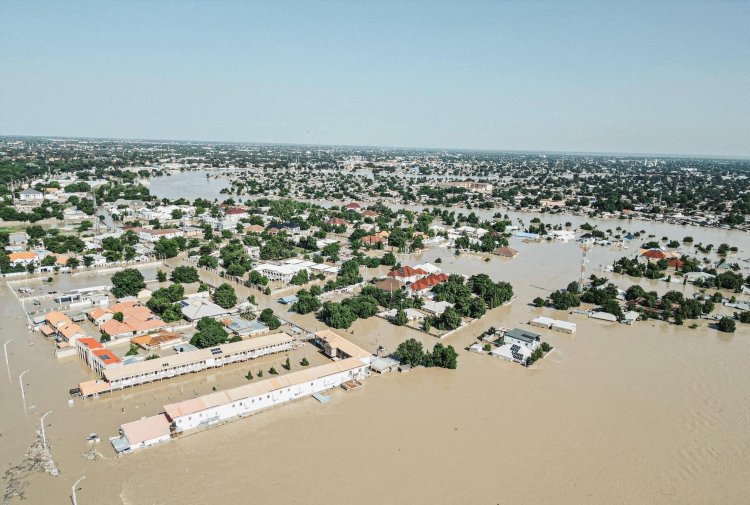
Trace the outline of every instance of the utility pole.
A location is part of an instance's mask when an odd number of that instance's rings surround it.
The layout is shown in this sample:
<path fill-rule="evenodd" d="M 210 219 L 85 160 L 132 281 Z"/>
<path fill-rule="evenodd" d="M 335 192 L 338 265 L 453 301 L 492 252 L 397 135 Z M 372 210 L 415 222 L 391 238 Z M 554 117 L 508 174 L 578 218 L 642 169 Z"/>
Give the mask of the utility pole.
<path fill-rule="evenodd" d="M 19 382 L 21 391 L 22 399 L 24 406 L 24 410 L 26 407 L 25 393 L 23 381 L 23 376 L 31 370 L 24 370 L 19 376 Z"/>
<path fill-rule="evenodd" d="M 40 423 L 41 427 L 41 434 L 43 443 L 44 451 L 47 452 L 48 450 L 45 431 L 44 420 L 44 419 L 47 415 L 52 413 L 52 411 L 49 411 L 44 414 L 41 417 Z"/>
<path fill-rule="evenodd" d="M 76 489 L 79 483 L 84 479 L 85 479 L 85 476 L 83 476 L 77 480 L 72 487 L 72 497 L 73 505 L 77 505 Z"/>
<path fill-rule="evenodd" d="M 12 342 L 15 339 L 9 339 L 9 340 L 5 342 L 4 347 L 5 359 L 8 376 L 9 382 L 11 382 L 12 381 L 10 372 L 7 348 L 8 343 Z"/>

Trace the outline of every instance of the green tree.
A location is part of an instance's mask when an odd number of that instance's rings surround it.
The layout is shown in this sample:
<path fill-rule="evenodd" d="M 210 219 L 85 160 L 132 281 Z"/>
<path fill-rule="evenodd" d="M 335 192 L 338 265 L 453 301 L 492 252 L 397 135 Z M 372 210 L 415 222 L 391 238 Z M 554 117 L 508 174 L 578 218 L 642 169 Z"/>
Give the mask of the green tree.
<path fill-rule="evenodd" d="M 399 326 L 403 326 L 407 324 L 408 322 L 408 318 L 405 311 L 403 309 L 399 308 L 397 311 L 395 316 L 392 321 L 395 325 Z"/>
<path fill-rule="evenodd" d="M 199 274 L 196 268 L 189 266 L 177 266 L 172 272 L 170 277 L 172 282 L 181 283 L 185 283 L 187 284 L 197 282 L 199 281 Z"/>
<path fill-rule="evenodd" d="M 223 308 L 227 309 L 233 307 L 237 302 L 237 296 L 233 287 L 227 283 L 223 283 L 216 289 L 213 295 L 213 301 L 218 305 Z"/>
<path fill-rule="evenodd" d="M 167 258 L 171 258 L 176 257 L 179 252 L 179 244 L 177 240 L 173 239 L 168 239 L 161 237 L 154 245 L 154 251 L 157 256 Z"/>
<path fill-rule="evenodd" d="M 118 298 L 129 296 L 136 296 L 140 290 L 146 287 L 144 278 L 140 271 L 131 268 L 119 271 L 113 275 L 111 279 L 113 287 L 111 292 Z"/>
<path fill-rule="evenodd" d="M 718 327 L 719 331 L 727 333 L 734 333 L 736 329 L 736 325 L 735 320 L 727 316 L 723 316 L 718 323 Z"/>
<path fill-rule="evenodd" d="M 308 273 L 306 269 L 302 269 L 292 276 L 290 283 L 296 285 L 303 285 L 310 281 L 309 280 Z"/>
<path fill-rule="evenodd" d="M 445 346 L 441 343 L 436 343 L 432 352 L 425 355 L 425 365 L 429 367 L 433 366 L 451 369 L 457 368 L 457 353 L 452 346 Z"/>
<path fill-rule="evenodd" d="M 258 318 L 258 321 L 266 325 L 270 330 L 275 330 L 281 326 L 281 322 L 274 314 L 272 309 L 268 308 L 262 311 Z"/>
<path fill-rule="evenodd" d="M 166 273 L 161 270 L 158 270 L 157 273 L 157 278 L 158 282 L 164 282 L 167 280 L 167 276 Z"/>
<path fill-rule="evenodd" d="M 191 344 L 199 348 L 206 348 L 215 346 L 226 343 L 228 337 L 226 332 L 221 324 L 216 320 L 208 318 L 204 318 L 199 321 L 197 325 L 198 332 L 191 338 Z"/>
<path fill-rule="evenodd" d="M 321 303 L 317 297 L 305 290 L 300 290 L 297 294 L 298 300 L 291 305 L 291 310 L 300 314 L 305 314 L 319 310 L 321 306 Z"/>
<path fill-rule="evenodd" d="M 402 363 L 410 364 L 412 366 L 417 366 L 422 363 L 425 354 L 422 343 L 413 338 L 412 338 L 400 343 L 396 350 L 396 355 Z"/>

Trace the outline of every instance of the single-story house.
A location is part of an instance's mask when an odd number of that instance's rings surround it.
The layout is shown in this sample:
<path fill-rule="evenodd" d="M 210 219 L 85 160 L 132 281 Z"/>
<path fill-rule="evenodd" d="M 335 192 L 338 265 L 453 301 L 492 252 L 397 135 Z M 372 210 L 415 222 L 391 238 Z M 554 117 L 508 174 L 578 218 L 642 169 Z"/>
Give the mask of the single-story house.
<path fill-rule="evenodd" d="M 111 441 L 117 453 L 130 452 L 168 441 L 171 437 L 170 423 L 165 414 L 159 414 L 157 415 L 143 418 L 139 420 L 123 424 L 120 429 L 122 436 Z"/>
<path fill-rule="evenodd" d="M 206 317 L 212 318 L 216 318 L 230 314 L 231 311 L 223 308 L 209 301 L 202 299 L 193 300 L 187 299 L 179 302 L 183 316 L 188 321 L 192 322 L 197 321 Z"/>
<path fill-rule="evenodd" d="M 493 356 L 523 364 L 525 365 L 528 358 L 533 354 L 533 350 L 523 345 L 519 345 L 514 343 L 507 343 L 491 351 L 490 354 Z"/>

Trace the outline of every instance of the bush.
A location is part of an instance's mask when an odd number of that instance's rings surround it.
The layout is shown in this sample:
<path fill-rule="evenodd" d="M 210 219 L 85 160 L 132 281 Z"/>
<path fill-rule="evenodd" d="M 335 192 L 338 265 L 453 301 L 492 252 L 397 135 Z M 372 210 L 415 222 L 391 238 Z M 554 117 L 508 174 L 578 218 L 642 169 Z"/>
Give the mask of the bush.
<path fill-rule="evenodd" d="M 735 320 L 729 317 L 725 316 L 719 320 L 718 327 L 719 331 L 727 333 L 734 333 L 736 329 L 736 325 Z"/>

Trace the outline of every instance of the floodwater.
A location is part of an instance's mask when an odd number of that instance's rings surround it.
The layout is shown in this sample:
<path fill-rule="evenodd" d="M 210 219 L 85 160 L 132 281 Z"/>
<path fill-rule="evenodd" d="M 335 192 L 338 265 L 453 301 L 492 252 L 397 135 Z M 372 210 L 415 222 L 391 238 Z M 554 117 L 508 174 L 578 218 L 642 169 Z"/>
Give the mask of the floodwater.
<path fill-rule="evenodd" d="M 733 336 L 716 332 L 703 321 L 697 330 L 649 320 L 630 326 L 591 320 L 561 312 L 530 307 L 527 302 L 578 279 L 581 254 L 576 243 L 527 243 L 513 238 L 510 245 L 521 252 L 514 260 L 455 255 L 440 247 L 399 260 L 409 264 L 441 258 L 443 271 L 467 274 L 486 272 L 495 280 L 510 280 L 519 298 L 510 306 L 499 308 L 443 340 L 459 349 L 458 370 L 418 369 L 410 373 L 371 377 L 359 391 L 335 391 L 327 405 L 307 399 L 117 459 L 108 441 L 122 423 L 159 412 L 163 404 L 243 383 L 246 371 L 277 366 L 286 358 L 281 355 L 228 367 L 214 373 L 193 375 L 68 405 L 68 389 L 92 375 L 74 358 L 56 361 L 49 341 L 26 330 L 23 313 L 7 286 L 1 286 L 0 341 L 8 343 L 10 380 L 1 356 L 0 391 L 0 456 L 5 466 L 21 464 L 26 449 L 34 442 L 41 414 L 50 410 L 45 428 L 60 476 L 54 477 L 36 471 L 21 476 L 28 504 L 66 503 L 72 483 L 84 475 L 77 494 L 79 504 L 330 503 L 499 504 L 746 504 L 750 498 L 750 431 L 750 329 L 743 324 Z M 489 326 L 524 327 L 538 313 L 578 323 L 576 335 L 539 331 L 556 349 L 530 369 L 462 350 Z M 400 341 L 413 336 L 431 347 L 436 340 L 413 330 L 394 327 L 382 319 L 357 320 L 346 337 L 374 352 L 379 344 L 392 351 Z M 728 242 L 741 248 L 737 256 L 746 276 L 750 242 L 745 233 L 689 228 L 697 242 Z M 638 249 L 635 243 L 628 251 L 596 247 L 589 252 L 588 274 L 606 275 L 597 268 Z M 311 315 L 294 315 L 274 301 L 258 295 L 258 302 L 308 329 L 323 328 Z M 92 431 L 100 435 L 99 460 L 84 459 L 89 446 L 85 438 Z M 691 295 L 693 287 L 641 280 L 651 290 L 677 289 Z M 292 354 L 293 364 L 304 355 L 315 364 L 323 360 L 308 346 Z M 637 225 L 656 235 L 684 236 L 683 230 L 665 234 L 655 222 Z M 85 274 L 74 283 L 104 284 L 109 275 Z M 18 375 L 29 368 L 24 380 L 27 405 L 22 402 Z M 634 279 L 605 274 L 625 289 Z"/>
<path fill-rule="evenodd" d="M 723 242 L 739 246 L 742 240 L 750 241 L 750 234 L 743 232 L 718 228 L 700 228 L 693 226 L 680 225 L 634 219 L 626 220 L 607 218 L 590 218 L 586 216 L 513 211 L 506 208 L 486 209 L 439 208 L 468 215 L 473 211 L 480 219 L 491 220 L 496 213 L 507 215 L 513 224 L 524 223 L 528 225 L 531 219 L 538 218 L 547 225 L 564 225 L 569 222 L 574 230 L 585 223 L 596 224 L 600 230 L 611 229 L 614 233 L 619 226 L 623 235 L 630 232 L 646 231 L 658 239 L 664 236 L 681 241 L 684 236 L 693 236 L 696 244 L 700 242 L 717 245 Z M 237 170 L 208 170 L 198 171 L 175 172 L 170 176 L 155 177 L 150 179 L 150 189 L 152 194 L 160 198 L 176 199 L 182 197 L 190 199 L 199 198 L 224 200 L 235 196 L 219 193 L 223 189 L 230 187 L 227 175 Z M 391 208 L 418 211 L 436 208 L 429 206 L 388 203 Z M 325 207 L 350 203 L 348 201 L 324 200 L 313 200 L 309 202 Z M 251 200 L 258 197 L 253 195 L 241 195 L 240 200 Z M 375 202 L 363 202 L 367 205 Z"/>
<path fill-rule="evenodd" d="M 169 176 L 154 177 L 150 179 L 149 188 L 152 194 L 162 198 L 174 199 L 185 198 L 191 200 L 198 198 L 211 200 L 215 199 L 226 200 L 230 195 L 222 194 L 220 190 L 230 187 L 229 181 L 224 177 L 215 177 L 226 175 L 226 170 L 209 170 L 207 171 L 194 171 L 176 172 Z"/>

